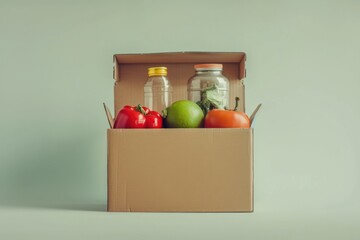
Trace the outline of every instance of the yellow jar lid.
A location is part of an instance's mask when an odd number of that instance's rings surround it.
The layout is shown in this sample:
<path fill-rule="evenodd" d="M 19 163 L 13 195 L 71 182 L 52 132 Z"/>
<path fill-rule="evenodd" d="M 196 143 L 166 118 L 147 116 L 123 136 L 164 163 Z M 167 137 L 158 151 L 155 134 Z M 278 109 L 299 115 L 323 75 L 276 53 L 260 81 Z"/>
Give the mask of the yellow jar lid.
<path fill-rule="evenodd" d="M 154 76 L 167 76 L 167 68 L 165 67 L 150 67 L 152 68 L 148 68 L 148 75 L 149 77 Z"/>

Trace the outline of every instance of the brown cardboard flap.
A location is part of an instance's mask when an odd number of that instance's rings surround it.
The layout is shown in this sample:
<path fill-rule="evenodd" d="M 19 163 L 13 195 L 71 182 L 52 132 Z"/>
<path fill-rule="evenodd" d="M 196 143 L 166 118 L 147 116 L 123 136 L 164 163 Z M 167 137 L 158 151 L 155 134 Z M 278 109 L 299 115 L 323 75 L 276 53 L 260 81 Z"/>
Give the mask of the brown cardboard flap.
<path fill-rule="evenodd" d="M 134 64 L 143 63 L 204 63 L 208 63 L 210 59 L 212 62 L 231 63 L 240 62 L 245 60 L 245 53 L 241 52 L 169 52 L 167 53 L 153 53 L 131 54 L 115 54 L 114 57 L 119 64 L 127 64 L 136 63 Z"/>
<path fill-rule="evenodd" d="M 164 66 L 168 68 L 168 77 L 173 87 L 173 101 L 187 99 L 187 82 L 189 78 L 195 74 L 193 65 L 199 63 L 222 63 L 224 67 L 223 74 L 230 79 L 230 108 L 234 108 L 235 99 L 236 95 L 240 98 L 239 111 L 245 111 L 245 100 L 243 79 L 245 78 L 245 65 L 246 55 L 242 52 L 230 52 L 226 53 L 222 52 L 180 52 L 176 53 L 159 53 L 137 54 L 114 54 L 114 74 L 115 86 L 114 90 L 115 100 L 115 115 L 125 104 L 136 105 L 143 102 L 143 88 L 147 78 L 147 67 Z"/>
<path fill-rule="evenodd" d="M 258 104 L 258 105 L 253 112 L 250 117 L 250 121 L 251 125 L 252 125 L 256 115 L 261 107 L 262 105 L 263 104 Z"/>
<path fill-rule="evenodd" d="M 107 118 L 110 128 L 113 128 L 114 126 L 114 118 L 113 118 L 111 113 L 109 109 L 108 108 L 104 102 L 103 104 L 104 108 Z"/>
<path fill-rule="evenodd" d="M 136 129 L 108 129 L 108 211 L 185 212 L 253 212 L 253 160 L 252 143 L 253 129 Z M 169 142 L 169 138 L 177 140 Z"/>

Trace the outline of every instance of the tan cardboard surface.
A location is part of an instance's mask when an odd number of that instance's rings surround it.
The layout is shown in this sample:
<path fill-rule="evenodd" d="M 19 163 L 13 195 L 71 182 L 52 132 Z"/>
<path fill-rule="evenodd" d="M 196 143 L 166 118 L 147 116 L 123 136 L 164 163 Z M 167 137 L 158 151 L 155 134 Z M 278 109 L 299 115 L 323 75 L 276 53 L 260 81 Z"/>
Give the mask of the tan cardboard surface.
<path fill-rule="evenodd" d="M 252 129 L 163 129 L 159 130 L 139 129 L 108 129 L 108 176 L 109 180 L 108 199 L 108 211 L 173 212 L 244 212 L 253 210 L 252 173 Z"/>
<path fill-rule="evenodd" d="M 213 62 L 239 62 L 244 61 L 245 53 L 241 52 L 171 52 L 167 53 L 156 53 L 134 54 L 115 54 L 114 57 L 118 63 L 165 63 L 163 62 L 170 63 L 192 63 L 196 62 L 201 63 L 205 63 L 209 62 L 209 58 Z"/>

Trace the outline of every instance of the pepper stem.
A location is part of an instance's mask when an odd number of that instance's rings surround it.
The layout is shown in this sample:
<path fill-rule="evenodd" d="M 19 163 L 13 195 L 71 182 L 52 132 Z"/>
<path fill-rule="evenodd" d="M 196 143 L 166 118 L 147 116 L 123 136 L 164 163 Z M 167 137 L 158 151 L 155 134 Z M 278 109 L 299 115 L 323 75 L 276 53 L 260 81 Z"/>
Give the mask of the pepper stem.
<path fill-rule="evenodd" d="M 138 104 L 136 108 L 136 110 L 140 112 L 144 115 L 146 115 L 146 113 L 141 104 Z"/>
<path fill-rule="evenodd" d="M 239 103 L 240 99 L 241 98 L 237 97 L 235 99 L 235 109 L 234 107 L 233 111 L 237 111 L 237 110 Z"/>
<path fill-rule="evenodd" d="M 163 109 L 161 114 L 162 118 L 166 118 L 167 116 L 167 109 Z"/>

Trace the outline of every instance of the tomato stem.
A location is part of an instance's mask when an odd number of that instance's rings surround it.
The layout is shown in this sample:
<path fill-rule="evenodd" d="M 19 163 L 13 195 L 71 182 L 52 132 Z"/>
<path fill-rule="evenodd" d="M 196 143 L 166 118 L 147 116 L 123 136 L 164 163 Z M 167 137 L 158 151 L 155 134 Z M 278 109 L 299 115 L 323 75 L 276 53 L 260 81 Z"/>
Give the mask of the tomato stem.
<path fill-rule="evenodd" d="M 237 97 L 235 99 L 235 109 L 234 107 L 233 111 L 237 111 L 238 106 L 240 99 L 241 98 Z"/>

